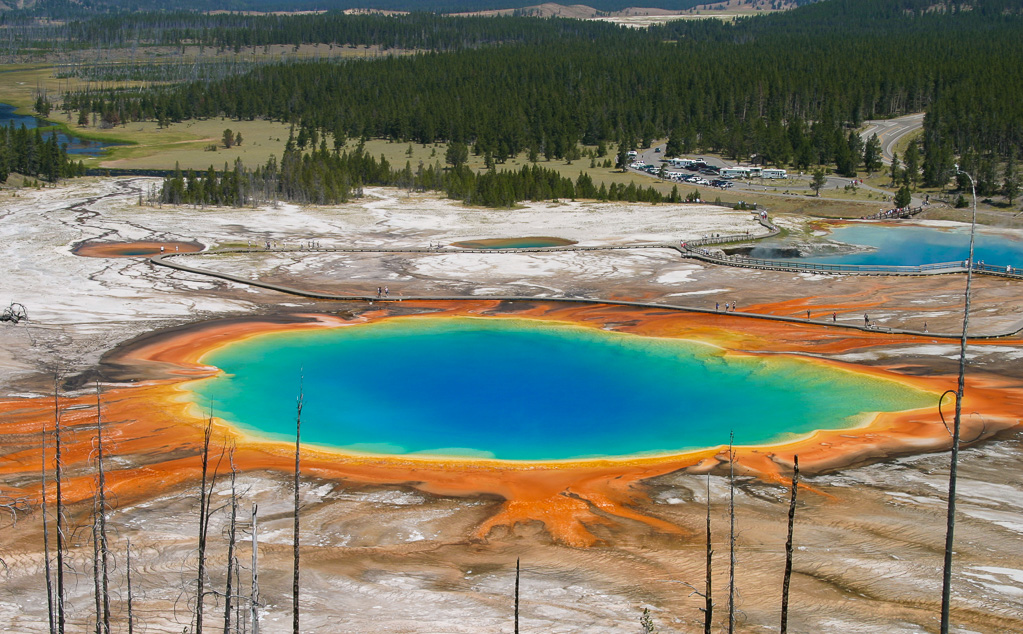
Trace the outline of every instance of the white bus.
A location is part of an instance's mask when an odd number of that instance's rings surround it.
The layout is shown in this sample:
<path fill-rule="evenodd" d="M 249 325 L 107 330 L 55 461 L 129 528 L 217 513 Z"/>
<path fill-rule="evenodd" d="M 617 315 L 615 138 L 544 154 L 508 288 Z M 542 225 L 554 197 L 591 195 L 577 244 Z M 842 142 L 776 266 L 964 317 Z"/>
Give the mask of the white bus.
<path fill-rule="evenodd" d="M 787 171 L 784 169 L 763 169 L 761 176 L 766 179 L 783 179 L 787 178 Z"/>
<path fill-rule="evenodd" d="M 739 167 L 734 167 L 730 168 L 721 168 L 718 175 L 722 178 L 732 179 L 737 178 L 744 178 L 749 177 L 750 173 L 749 168 Z"/>

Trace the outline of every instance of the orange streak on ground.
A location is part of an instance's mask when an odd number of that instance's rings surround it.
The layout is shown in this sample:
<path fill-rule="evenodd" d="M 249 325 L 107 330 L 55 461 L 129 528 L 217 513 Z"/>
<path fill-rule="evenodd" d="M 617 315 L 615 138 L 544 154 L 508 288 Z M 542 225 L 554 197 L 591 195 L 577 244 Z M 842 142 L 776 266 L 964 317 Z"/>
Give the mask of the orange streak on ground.
<path fill-rule="evenodd" d="M 514 310 L 493 301 L 474 302 L 402 302 L 404 308 L 425 311 L 417 315 L 395 317 L 385 307 L 347 320 L 328 315 L 308 315 L 302 320 L 227 320 L 164 333 L 124 346 L 111 360 L 174 378 L 148 381 L 129 387 L 110 387 L 103 393 L 103 415 L 107 455 L 133 456 L 134 468 L 116 469 L 108 463 L 107 482 L 122 503 L 145 499 L 155 493 L 193 484 L 199 477 L 203 419 L 183 396 L 181 382 L 217 371 L 199 361 L 205 353 L 237 340 L 276 331 L 346 326 L 384 319 L 411 319 L 449 315 L 544 319 L 602 328 L 611 323 L 620 332 L 706 341 L 740 354 L 804 351 L 833 353 L 880 345 L 920 343 L 926 338 L 752 320 L 729 316 L 628 309 L 604 305 L 529 304 Z M 537 463 L 469 459 L 355 455 L 304 447 L 303 470 L 310 475 L 373 484 L 413 486 L 427 493 L 449 496 L 499 495 L 504 501 L 499 511 L 476 528 L 474 538 L 485 539 L 495 527 L 539 521 L 556 540 L 575 546 L 589 546 L 598 541 L 586 526 L 610 523 L 616 518 L 645 523 L 653 530 L 679 533 L 678 527 L 635 510 L 646 497 L 640 482 L 684 468 L 696 473 L 724 472 L 728 458 L 720 447 L 671 456 Z M 772 446 L 736 447 L 737 472 L 786 483 L 796 454 L 805 473 L 812 474 L 904 454 L 945 450 L 951 441 L 935 409 L 880 414 L 869 425 L 856 429 L 819 431 L 807 437 Z M 40 432 L 53 429 L 52 398 L 0 400 L 0 434 L 8 451 L 0 466 L 0 476 L 38 474 Z M 963 411 L 983 413 L 963 418 L 963 442 L 974 442 L 1019 424 L 1023 403 L 1023 390 L 992 378 L 970 377 Z M 62 424 L 72 432 L 64 436 L 68 500 L 88 500 L 93 486 L 91 459 L 95 428 L 94 395 L 62 399 Z M 285 473 L 293 468 L 293 446 L 251 438 L 218 421 L 215 437 L 237 442 L 235 462 L 241 470 L 270 470 Z M 884 369 L 813 359 L 818 362 L 898 381 L 937 394 L 956 384 L 953 377 L 901 376 Z M 38 497 L 38 486 L 24 486 L 20 493 Z M 52 465 L 53 442 L 46 450 Z"/>

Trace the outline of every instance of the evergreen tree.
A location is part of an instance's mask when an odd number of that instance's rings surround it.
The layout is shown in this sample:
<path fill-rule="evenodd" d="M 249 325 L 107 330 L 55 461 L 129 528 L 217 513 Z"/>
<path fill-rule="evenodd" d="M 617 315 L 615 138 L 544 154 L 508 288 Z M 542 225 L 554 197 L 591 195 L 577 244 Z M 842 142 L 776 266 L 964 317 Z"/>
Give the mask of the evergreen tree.
<path fill-rule="evenodd" d="M 1013 204 L 1021 189 L 1021 178 L 1016 165 L 1016 161 L 1015 152 L 1010 151 L 1003 169 L 1003 176 L 1002 193 L 1006 198 L 1010 206 Z"/>
<path fill-rule="evenodd" d="M 683 149 L 684 145 L 682 132 L 680 128 L 677 127 L 672 129 L 672 130 L 666 145 L 665 152 L 665 157 L 677 157 L 685 153 Z"/>
<path fill-rule="evenodd" d="M 984 156 L 979 163 L 979 167 L 976 173 L 976 186 L 978 195 L 988 197 L 994 195 L 999 191 L 996 168 L 994 160 L 991 156 Z"/>
<path fill-rule="evenodd" d="M 854 130 L 849 132 L 848 141 L 849 150 L 852 157 L 854 168 L 859 161 L 864 151 L 864 143 L 862 137 Z"/>
<path fill-rule="evenodd" d="M 863 162 L 866 170 L 870 174 L 879 170 L 882 168 L 882 150 L 880 140 L 875 132 L 865 144 L 863 155 Z"/>
<path fill-rule="evenodd" d="M 892 184 L 893 186 L 898 183 L 902 175 L 902 171 L 900 168 L 900 163 L 898 153 L 894 151 L 893 156 L 892 163 L 890 167 L 890 172 Z"/>
<path fill-rule="evenodd" d="M 824 171 L 822 168 L 814 171 L 811 179 L 810 187 L 815 190 L 815 195 L 819 196 L 821 188 L 826 184 L 826 176 Z"/>
<path fill-rule="evenodd" d="M 928 187 L 943 187 L 947 184 L 950 177 L 954 172 L 954 159 L 949 143 L 925 142 L 923 162 L 923 184 Z"/>
<path fill-rule="evenodd" d="M 445 159 L 447 163 L 456 169 L 464 165 L 468 160 L 468 148 L 464 143 L 458 142 L 451 142 L 445 154 Z"/>
<path fill-rule="evenodd" d="M 629 161 L 628 151 L 627 147 L 624 143 L 620 143 L 616 159 L 616 167 L 624 172 L 627 168 Z"/>
<path fill-rule="evenodd" d="M 911 141 L 904 154 L 905 170 L 905 178 L 911 185 L 915 185 L 919 177 L 920 161 L 920 155 L 917 141 Z"/>
<path fill-rule="evenodd" d="M 51 111 L 52 105 L 44 95 L 41 95 L 37 97 L 34 108 L 37 113 L 42 117 L 48 117 Z"/>
<path fill-rule="evenodd" d="M 894 203 L 897 208 L 904 208 L 909 206 L 911 201 L 911 193 L 909 187 L 904 184 L 897 192 L 894 198 Z"/>
<path fill-rule="evenodd" d="M 856 165 L 859 154 L 858 152 L 854 154 L 849 144 L 843 142 L 838 144 L 836 148 L 834 159 L 836 170 L 840 175 L 850 177 L 856 176 Z"/>

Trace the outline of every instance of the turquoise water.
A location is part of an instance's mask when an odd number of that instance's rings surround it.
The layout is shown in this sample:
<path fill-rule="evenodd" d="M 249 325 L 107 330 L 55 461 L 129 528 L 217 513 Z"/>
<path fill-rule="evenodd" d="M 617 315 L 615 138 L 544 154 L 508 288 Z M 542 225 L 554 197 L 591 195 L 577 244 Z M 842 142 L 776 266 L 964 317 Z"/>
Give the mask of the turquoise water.
<path fill-rule="evenodd" d="M 915 226 L 894 226 L 853 224 L 835 228 L 830 237 L 841 242 L 875 247 L 873 251 L 836 256 L 802 258 L 802 261 L 835 264 L 889 265 L 917 265 L 960 261 L 968 259 L 969 243 L 969 228 L 944 229 Z M 1023 240 L 1016 239 L 983 231 L 977 231 L 975 245 L 975 260 L 998 266 L 1023 266 Z"/>
<path fill-rule="evenodd" d="M 717 348 L 690 342 L 640 337 L 547 322 L 476 318 L 419 318 L 311 331 L 267 334 L 229 345 L 205 356 L 202 361 L 220 367 L 225 374 L 191 383 L 193 402 L 249 432 L 272 439 L 293 441 L 300 376 L 304 392 L 302 442 L 368 453 L 487 457 L 530 461 L 668 453 L 726 444 L 733 428 L 737 444 L 760 444 L 823 428 L 842 428 L 863 423 L 863 412 L 903 410 L 933 405 L 934 396 L 897 384 L 781 355 L 764 357 L 726 356 Z"/>

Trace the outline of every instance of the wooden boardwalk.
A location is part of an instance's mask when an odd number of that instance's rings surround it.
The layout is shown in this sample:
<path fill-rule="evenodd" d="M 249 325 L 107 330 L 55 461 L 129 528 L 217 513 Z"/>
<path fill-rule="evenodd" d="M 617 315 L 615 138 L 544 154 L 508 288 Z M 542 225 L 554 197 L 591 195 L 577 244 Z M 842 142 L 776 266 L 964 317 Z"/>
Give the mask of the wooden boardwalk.
<path fill-rule="evenodd" d="M 312 299 L 350 302 L 463 301 L 553 302 L 619 306 L 758 319 L 898 335 L 917 335 L 940 339 L 960 339 L 959 333 L 939 333 L 841 323 L 823 319 L 805 319 L 794 317 L 714 310 L 651 302 L 639 302 L 596 298 L 502 295 L 445 296 L 441 295 L 396 297 L 359 294 L 332 294 L 281 285 L 185 265 L 176 260 L 192 256 L 261 253 L 311 254 L 316 253 L 369 253 L 378 254 L 413 253 L 442 255 L 474 253 L 498 256 L 511 253 L 532 253 L 664 249 L 676 251 L 683 257 L 697 259 L 716 264 L 792 272 L 825 273 L 844 275 L 921 275 L 961 273 L 967 271 L 962 262 L 922 267 L 857 267 L 854 271 L 847 270 L 851 265 L 830 266 L 827 270 L 805 262 L 804 266 L 790 266 L 789 262 L 715 256 L 702 252 L 701 247 L 713 244 L 749 242 L 776 234 L 780 231 L 766 219 L 761 221 L 771 232 L 767 234 L 718 236 L 678 244 L 657 243 L 611 246 L 569 246 L 508 249 L 416 248 L 372 248 L 368 247 L 272 249 L 254 248 L 228 249 L 195 253 L 165 253 L 150 257 L 153 264 L 185 272 Z M 1018 270 L 1013 273 L 989 270 L 995 267 L 976 267 L 974 272 L 1023 279 Z M 992 339 L 1013 336 L 1023 331 L 1022 323 L 1018 328 L 1004 333 L 971 336 L 970 339 Z"/>

